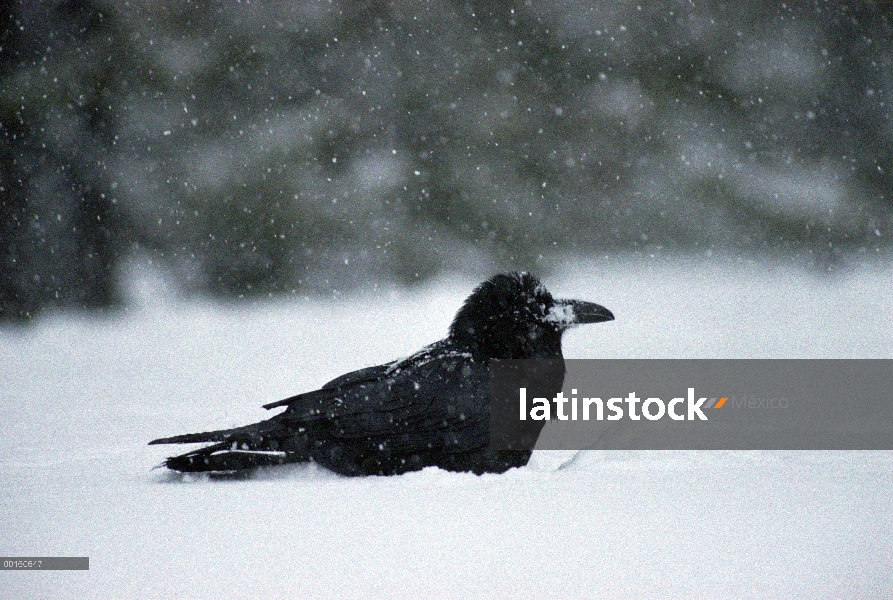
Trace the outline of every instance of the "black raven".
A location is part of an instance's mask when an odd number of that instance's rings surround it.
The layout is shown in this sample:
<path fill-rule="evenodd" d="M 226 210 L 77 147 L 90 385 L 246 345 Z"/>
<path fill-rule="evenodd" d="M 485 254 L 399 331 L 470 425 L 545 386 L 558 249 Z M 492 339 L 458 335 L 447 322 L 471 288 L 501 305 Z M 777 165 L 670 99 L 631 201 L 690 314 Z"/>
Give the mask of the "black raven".
<path fill-rule="evenodd" d="M 149 444 L 216 442 L 209 446 L 165 460 L 164 467 L 183 472 L 230 472 L 277 464 L 312 461 L 343 475 L 392 475 L 436 465 L 451 471 L 496 472 L 527 464 L 531 450 L 490 450 L 489 360 L 494 359 L 553 359 L 561 367 L 538 394 L 550 398 L 560 390 L 564 376 L 561 335 L 569 326 L 613 320 L 613 313 L 598 304 L 575 300 L 556 300 L 532 274 L 514 272 L 495 276 L 474 289 L 453 320 L 447 337 L 404 359 L 344 374 L 316 390 L 266 405 L 267 409 L 286 406 L 286 410 L 267 420 L 232 429 L 182 435 L 155 440 Z M 533 421 L 535 440 L 544 422 Z"/>

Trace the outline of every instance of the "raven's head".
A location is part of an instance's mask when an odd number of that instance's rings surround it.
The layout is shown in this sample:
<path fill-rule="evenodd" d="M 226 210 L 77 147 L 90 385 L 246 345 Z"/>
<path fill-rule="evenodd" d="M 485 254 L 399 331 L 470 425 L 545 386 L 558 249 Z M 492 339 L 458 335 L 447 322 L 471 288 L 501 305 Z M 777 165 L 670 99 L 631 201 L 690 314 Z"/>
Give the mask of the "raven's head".
<path fill-rule="evenodd" d="M 511 272 L 497 275 L 478 286 L 466 300 L 450 327 L 450 338 L 457 343 L 470 348 L 478 358 L 522 359 L 529 358 L 561 358 L 561 333 L 575 325 L 613 320 L 613 314 L 603 306 L 585 301 L 554 299 L 551 294 L 535 276 L 525 272 Z"/>

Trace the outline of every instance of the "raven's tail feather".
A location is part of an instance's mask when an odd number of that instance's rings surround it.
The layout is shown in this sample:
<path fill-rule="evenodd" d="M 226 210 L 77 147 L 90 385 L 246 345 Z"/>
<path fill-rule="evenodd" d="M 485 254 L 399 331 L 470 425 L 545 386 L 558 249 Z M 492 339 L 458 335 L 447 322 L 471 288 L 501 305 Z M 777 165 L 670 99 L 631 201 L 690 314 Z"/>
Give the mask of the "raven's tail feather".
<path fill-rule="evenodd" d="M 165 444 L 177 444 L 211 442 L 223 442 L 233 440 L 244 440 L 261 441 L 264 437 L 281 429 L 282 425 L 277 417 L 273 418 L 250 425 L 229 429 L 206 432 L 184 434 L 166 438 L 162 438 L 151 441 L 148 445 Z"/>
<path fill-rule="evenodd" d="M 226 440 L 228 435 L 238 430 L 233 429 L 229 430 L 221 430 L 208 432 L 184 434 L 170 437 L 157 439 L 149 442 L 149 445 L 166 444 L 177 444 L 198 443 L 216 441 L 222 441 Z"/>
<path fill-rule="evenodd" d="M 230 472 L 294 462 L 301 462 L 309 460 L 308 442 L 306 438 L 283 426 L 280 419 L 275 417 L 265 421 L 237 428 L 207 432 L 186 434 L 153 440 L 149 445 L 213 442 L 217 443 L 177 456 L 166 459 L 163 464 L 167 468 L 182 472 Z"/>

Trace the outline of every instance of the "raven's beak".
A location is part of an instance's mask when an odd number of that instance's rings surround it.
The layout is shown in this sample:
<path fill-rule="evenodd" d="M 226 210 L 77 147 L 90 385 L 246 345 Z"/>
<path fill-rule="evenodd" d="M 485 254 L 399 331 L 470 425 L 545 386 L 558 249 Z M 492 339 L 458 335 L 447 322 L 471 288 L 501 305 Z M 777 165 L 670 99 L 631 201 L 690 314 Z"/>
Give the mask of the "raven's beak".
<path fill-rule="evenodd" d="M 551 321 L 559 323 L 566 327 L 570 327 L 575 325 L 596 323 L 614 320 L 615 318 L 612 312 L 603 306 L 589 302 L 577 300 L 556 300 L 553 306 L 550 310 L 547 318 Z"/>

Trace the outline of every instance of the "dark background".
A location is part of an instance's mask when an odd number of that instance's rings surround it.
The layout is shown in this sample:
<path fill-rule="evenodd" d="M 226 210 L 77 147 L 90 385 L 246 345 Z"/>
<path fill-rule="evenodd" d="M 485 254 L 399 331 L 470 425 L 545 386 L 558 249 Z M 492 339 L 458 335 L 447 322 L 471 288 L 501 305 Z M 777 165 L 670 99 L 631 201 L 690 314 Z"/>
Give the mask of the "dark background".
<path fill-rule="evenodd" d="M 122 303 L 121 263 L 134 257 L 162 266 L 183 293 L 233 297 L 323 292 L 373 281 L 416 283 L 448 270 L 488 274 L 507 267 L 547 271 L 561 256 L 616 254 L 743 254 L 761 260 L 790 261 L 831 273 L 874 256 L 889 256 L 891 234 L 893 31 L 889 2 L 608 2 L 559 0 L 497 1 L 402 1 L 184 2 L 90 0 L 58 2 L 3 2 L 0 20 L 0 320 L 24 320 L 49 307 L 109 308 Z"/>

